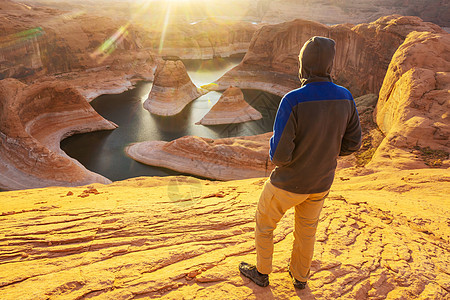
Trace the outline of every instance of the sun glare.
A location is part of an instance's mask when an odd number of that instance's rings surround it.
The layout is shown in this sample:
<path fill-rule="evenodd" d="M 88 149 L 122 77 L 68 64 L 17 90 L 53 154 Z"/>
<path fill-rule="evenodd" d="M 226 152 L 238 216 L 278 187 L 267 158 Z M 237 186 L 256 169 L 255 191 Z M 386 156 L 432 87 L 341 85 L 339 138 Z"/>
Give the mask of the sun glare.
<path fill-rule="evenodd" d="M 247 12 L 246 5 L 242 4 L 242 9 L 236 9 L 236 0 L 228 2 L 224 2 L 217 0 L 134 0 L 137 4 L 132 8 L 132 13 L 128 22 L 117 29 L 117 31 L 105 40 L 96 50 L 91 53 L 91 57 L 101 62 L 110 56 L 128 36 L 128 27 L 135 24 L 146 27 L 156 34 L 159 34 L 159 42 L 152 45 L 159 55 L 165 54 L 165 49 L 171 49 L 178 39 L 180 43 L 186 43 L 186 37 L 185 33 L 190 30 L 185 26 L 197 26 L 197 29 L 203 25 L 196 25 L 206 20 L 207 22 L 224 23 L 229 23 L 244 19 Z"/>

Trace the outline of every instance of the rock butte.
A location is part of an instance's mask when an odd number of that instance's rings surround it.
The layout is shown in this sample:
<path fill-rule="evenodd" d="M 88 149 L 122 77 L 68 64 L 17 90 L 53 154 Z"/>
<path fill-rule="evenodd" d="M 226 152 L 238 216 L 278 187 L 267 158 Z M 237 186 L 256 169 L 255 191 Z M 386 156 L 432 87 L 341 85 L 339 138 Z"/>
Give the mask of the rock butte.
<path fill-rule="evenodd" d="M 242 179 L 268 176 L 274 167 L 269 158 L 268 153 L 268 141 L 273 133 L 265 133 L 267 134 L 246 137 L 215 139 L 204 138 L 193 136 L 185 136 L 170 142 L 156 141 L 150 141 L 133 144 L 126 148 L 126 153 L 132 158 L 142 163 L 150 165 L 168 168 L 181 172 L 205 177 L 213 179 L 224 180 Z"/>
<path fill-rule="evenodd" d="M 327 26 L 312 21 L 298 20 L 279 24 L 263 26 L 254 34 L 249 49 L 241 63 L 227 73 L 213 84 L 205 87 L 211 90 L 223 90 L 230 86 L 234 86 L 244 89 L 258 89 L 282 96 L 289 91 L 299 87 L 298 72 L 298 54 L 301 47 L 311 36 L 318 35 L 333 38 L 336 42 L 336 54 L 332 76 L 337 83 L 349 88 L 355 97 L 370 93 L 378 93 L 380 89 L 389 64 L 394 53 L 410 32 L 415 31 L 426 31 L 436 33 L 445 33 L 445 31 L 435 24 L 424 22 L 419 17 L 406 17 L 395 15 L 379 18 L 376 22 L 354 26 L 346 24 Z"/>
<path fill-rule="evenodd" d="M 159 64 L 156 70 L 155 77 L 148 99 L 144 103 L 144 108 L 156 115 L 169 116 L 178 114 L 188 104 L 205 93 L 206 91 L 195 86 L 192 82 L 182 61 L 180 60 L 170 60 L 168 59 Z"/>
<path fill-rule="evenodd" d="M 50 186 L 71 186 L 82 185 L 94 182 L 109 183 L 109 180 L 98 174 L 89 171 L 77 161 L 67 156 L 60 148 L 59 144 L 62 139 L 73 134 L 101 130 L 114 129 L 118 126 L 106 120 L 96 113 L 81 94 L 77 90 L 62 83 L 54 83 L 50 84 L 42 83 L 28 86 L 14 79 L 5 79 L 0 81 L 0 187 L 4 189 L 23 189 Z"/>
<path fill-rule="evenodd" d="M 200 125 L 212 125 L 223 124 L 240 123 L 254 120 L 258 120 L 262 118 L 261 113 L 252 107 L 245 101 L 243 93 L 239 88 L 229 87 L 222 95 L 218 101 L 204 117 L 200 121 L 195 124 Z"/>
<path fill-rule="evenodd" d="M 225 182 L 210 182 L 187 177 L 137 178 L 105 186 L 99 184 L 89 187 L 40 189 L 2 193 L 0 211 L 0 298 L 5 299 L 126 299 L 145 298 L 178 299 L 286 299 L 298 297 L 302 299 L 447 299 L 450 288 L 449 265 L 449 203 L 441 198 L 448 192 L 450 179 L 447 169 L 413 169 L 394 172 L 378 172 L 370 175 L 349 177 L 339 174 L 322 211 L 317 233 L 315 251 L 307 290 L 295 291 L 286 270 L 293 241 L 292 229 L 294 210 L 289 210 L 274 232 L 274 271 L 270 276 L 270 286 L 262 289 L 239 274 L 237 267 L 240 261 L 255 262 L 254 233 L 254 215 L 264 179 L 253 179 Z"/>

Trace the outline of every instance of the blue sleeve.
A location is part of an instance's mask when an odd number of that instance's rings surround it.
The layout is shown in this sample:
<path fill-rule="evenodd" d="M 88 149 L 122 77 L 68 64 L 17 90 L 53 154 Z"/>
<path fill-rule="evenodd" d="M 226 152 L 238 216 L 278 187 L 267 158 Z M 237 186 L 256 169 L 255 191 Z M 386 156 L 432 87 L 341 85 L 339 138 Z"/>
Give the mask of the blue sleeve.
<path fill-rule="evenodd" d="M 270 156 L 271 160 L 275 165 L 279 166 L 283 166 L 287 165 L 291 162 L 292 158 L 292 153 L 295 147 L 294 140 L 295 137 L 296 119 L 293 115 L 293 107 L 291 103 L 290 104 L 289 99 L 286 95 L 281 101 L 279 106 L 275 120 L 274 126 L 273 135 L 270 140 Z"/>
<path fill-rule="evenodd" d="M 355 104 L 353 100 L 353 110 L 344 135 L 342 140 L 341 147 L 339 155 L 342 156 L 346 156 L 351 154 L 359 150 L 361 146 L 362 138 L 362 131 L 359 118 L 358 112 Z"/>

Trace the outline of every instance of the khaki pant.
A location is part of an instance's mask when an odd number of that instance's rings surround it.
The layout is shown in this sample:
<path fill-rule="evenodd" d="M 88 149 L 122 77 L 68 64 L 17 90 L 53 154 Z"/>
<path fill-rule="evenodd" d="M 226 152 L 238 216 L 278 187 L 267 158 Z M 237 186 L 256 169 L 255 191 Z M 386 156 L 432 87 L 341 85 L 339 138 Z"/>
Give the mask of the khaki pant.
<path fill-rule="evenodd" d="M 259 200 L 256 215 L 256 222 L 255 237 L 257 257 L 257 270 L 261 273 L 268 274 L 272 271 L 273 241 L 273 232 L 281 218 L 289 208 L 295 206 L 295 224 L 293 248 L 290 261 L 290 269 L 291 273 L 297 280 L 306 282 L 309 276 L 311 263 L 313 255 L 316 229 L 324 201 L 328 194 L 328 191 L 314 194 L 298 194 L 285 191 L 274 186 L 267 180 L 265 184 Z"/>

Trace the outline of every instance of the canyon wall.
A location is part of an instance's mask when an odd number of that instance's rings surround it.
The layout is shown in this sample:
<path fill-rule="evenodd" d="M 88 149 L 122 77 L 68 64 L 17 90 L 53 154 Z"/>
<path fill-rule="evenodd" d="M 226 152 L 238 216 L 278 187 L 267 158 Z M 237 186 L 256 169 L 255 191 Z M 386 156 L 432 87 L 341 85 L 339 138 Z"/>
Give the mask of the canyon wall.
<path fill-rule="evenodd" d="M 33 75 L 57 74 L 75 71 L 81 72 L 95 68 L 109 68 L 118 69 L 127 74 L 140 72 L 151 73 L 156 61 L 155 55 L 174 55 L 182 58 L 203 59 L 219 56 L 225 57 L 238 53 L 243 53 L 247 50 L 252 36 L 259 26 L 247 22 L 219 23 L 212 20 L 206 20 L 194 23 L 172 24 L 168 26 L 149 27 L 133 24 L 126 20 L 114 20 L 108 17 L 92 15 L 81 11 L 67 12 L 42 7 L 28 7 L 26 15 L 22 12 L 23 7 L 12 2 L 6 1 L 0 15 L 6 22 L 1 23 L 0 46 L 0 79 L 10 77 L 21 78 Z M 147 53 L 146 59 L 132 60 L 139 53 Z M 132 54 L 128 59 L 124 60 L 123 54 Z"/>
<path fill-rule="evenodd" d="M 210 19 L 191 24 L 187 21 L 173 24 L 142 24 L 129 19 L 90 14 L 83 10 L 65 11 L 43 7 L 22 5 L 8 0 L 2 0 L 2 8 L 0 12 L 0 18 L 5 21 L 0 24 L 0 79 L 9 78 L 16 78 L 28 83 L 39 81 L 63 81 L 78 88 L 89 101 L 103 93 L 119 93 L 131 88 L 137 80 L 153 80 L 153 74 L 161 56 L 172 55 L 187 59 L 203 59 L 215 57 L 223 57 L 246 52 L 252 36 L 259 26 L 248 22 L 220 22 Z M 152 13 L 150 7 L 138 14 Z"/>
<path fill-rule="evenodd" d="M 26 85 L 14 79 L 0 80 L 0 188 L 9 190 L 33 188 L 49 186 L 71 186 L 87 184 L 92 182 L 109 183 L 110 181 L 102 176 L 89 171 L 77 161 L 69 157 L 60 149 L 59 144 L 62 139 L 73 134 L 99 130 L 111 130 L 118 126 L 99 116 L 77 90 L 62 83 Z"/>
<path fill-rule="evenodd" d="M 241 64 L 228 72 L 214 84 L 207 86 L 212 90 L 222 90 L 231 85 L 243 88 L 261 89 L 281 96 L 290 90 L 299 87 L 298 72 L 298 54 L 304 42 L 314 35 L 329 37 L 336 41 L 336 56 L 333 69 L 332 76 L 337 83 L 348 87 L 355 96 L 371 93 L 378 93 L 381 87 L 383 79 L 393 54 L 410 31 L 426 31 L 438 33 L 445 33 L 440 27 L 434 24 L 425 22 L 416 17 L 405 17 L 395 15 L 381 18 L 372 23 L 353 26 L 344 24 L 329 27 L 312 21 L 299 20 L 273 25 L 267 25 L 258 30 L 253 37 L 250 47 Z"/>
<path fill-rule="evenodd" d="M 423 23 L 418 18 L 392 17 L 384 18 L 373 24 L 358 25 L 350 30 L 354 36 L 365 36 L 366 46 L 382 44 L 387 54 L 387 46 L 394 47 L 406 36 L 400 47 L 396 48 L 381 87 L 374 121 L 372 114 L 372 110 L 364 106 L 365 100 L 356 99 L 363 129 L 363 147 L 356 154 L 339 160 L 339 168 L 349 168 L 349 174 L 363 172 L 372 172 L 378 169 L 412 169 L 433 167 L 446 168 L 450 166 L 450 146 L 449 142 L 450 130 L 450 118 L 448 114 L 450 106 L 450 79 L 448 70 L 450 70 L 450 34 L 443 32 L 432 24 Z M 270 30 L 278 33 L 282 29 L 293 29 L 292 33 L 284 31 L 283 36 L 300 36 L 296 24 L 305 21 L 296 21 L 289 24 L 263 27 L 254 40 L 250 49 L 243 62 L 220 79 L 217 85 L 208 85 L 217 88 L 232 83 L 239 86 L 254 87 L 254 80 L 259 80 L 258 85 L 267 75 L 280 79 L 293 71 L 288 68 L 293 64 L 292 55 L 286 57 L 272 53 L 277 45 L 283 49 L 289 48 L 288 37 L 284 46 L 281 39 L 273 42 L 277 34 L 269 35 Z M 142 162 L 171 168 L 185 172 L 193 172 L 189 167 L 193 160 L 197 166 L 193 174 L 220 179 L 206 167 L 202 172 L 203 160 L 208 167 L 212 159 L 220 166 L 223 157 L 231 157 L 240 153 L 239 142 L 241 138 L 229 138 L 230 147 L 224 149 L 211 147 L 215 141 L 198 143 L 197 137 L 186 137 L 167 144 L 158 144 L 158 149 L 165 155 L 173 149 L 169 156 L 174 163 L 157 163 L 153 160 L 143 160 L 142 157 L 153 156 L 150 145 L 140 147 L 138 152 Z M 267 153 L 269 136 L 254 136 Z M 352 69 L 338 71 L 342 63 L 342 57 L 337 59 L 335 75 L 352 73 Z M 377 69 L 381 77 L 383 66 L 376 64 L 364 66 L 369 70 Z M 356 75 L 352 78 L 361 83 L 375 77 Z M 191 155 L 191 161 L 183 159 L 190 152 L 203 154 L 199 156 Z M 256 158 L 258 153 L 249 147 L 245 152 L 250 157 L 253 150 Z M 273 92 L 275 83 L 267 83 L 267 90 Z M 238 167 L 240 163 L 225 165 L 230 170 Z M 287 82 L 278 82 L 283 88 L 287 89 Z M 256 38 L 264 32 L 267 39 Z M 381 23 L 385 23 L 384 31 L 379 28 Z M 376 76 L 376 71 L 368 72 Z M 273 66 L 271 61 L 278 61 Z M 320 25 L 324 31 L 327 27 Z M 233 140 L 237 142 L 233 148 Z M 219 151 L 221 159 L 217 159 Z M 374 105 L 376 101 L 369 100 Z M 208 149 L 215 149 L 214 153 Z M 425 31 L 412 31 L 416 29 Z M 263 167 L 260 171 L 268 169 Z"/>
<path fill-rule="evenodd" d="M 154 68 L 158 59 L 152 52 L 143 48 L 138 40 L 134 38 L 136 31 L 130 24 L 105 17 L 90 15 L 80 11 L 76 12 L 70 12 L 42 7 L 34 7 L 16 4 L 10 1 L 2 0 L 3 7 L 0 11 L 0 17 L 3 21 L 0 26 L 0 78 L 17 78 L 24 82 L 31 83 L 38 81 L 62 81 L 79 89 L 89 100 L 103 93 L 115 93 L 124 91 L 131 87 L 136 80 L 152 80 Z"/>

